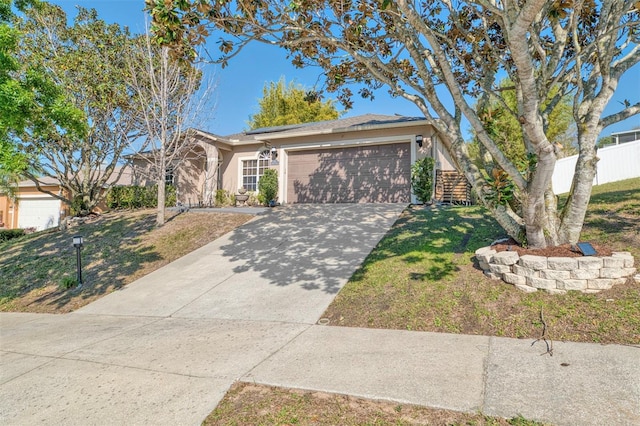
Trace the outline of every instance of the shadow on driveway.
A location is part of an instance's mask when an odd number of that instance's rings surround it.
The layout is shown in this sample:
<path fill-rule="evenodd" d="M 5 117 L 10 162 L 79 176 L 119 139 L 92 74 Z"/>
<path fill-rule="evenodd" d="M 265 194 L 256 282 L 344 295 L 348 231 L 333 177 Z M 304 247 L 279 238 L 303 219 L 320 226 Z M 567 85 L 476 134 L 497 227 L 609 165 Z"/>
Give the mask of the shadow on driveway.
<path fill-rule="evenodd" d="M 321 205 L 298 205 L 276 208 L 235 231 L 230 238 L 231 243 L 221 246 L 222 254 L 241 264 L 234 267 L 234 273 L 240 273 L 254 270 L 270 283 L 280 286 L 298 285 L 307 290 L 321 290 L 330 294 L 336 293 L 390 228 L 405 207 L 401 204 L 325 204 Z"/>

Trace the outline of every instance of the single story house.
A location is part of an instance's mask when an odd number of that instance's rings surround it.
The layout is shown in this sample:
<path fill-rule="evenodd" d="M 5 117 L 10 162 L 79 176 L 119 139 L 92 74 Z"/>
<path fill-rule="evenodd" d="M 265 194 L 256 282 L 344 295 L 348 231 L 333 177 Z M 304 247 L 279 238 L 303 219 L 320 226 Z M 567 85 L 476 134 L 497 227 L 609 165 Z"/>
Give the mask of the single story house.
<path fill-rule="evenodd" d="M 278 202 L 283 204 L 294 203 L 408 203 L 417 201 L 411 192 L 410 173 L 412 163 L 428 155 L 435 159 L 436 169 L 454 171 L 455 167 L 451 157 L 435 135 L 434 129 L 423 118 L 367 114 L 343 119 L 257 129 L 227 136 L 216 135 L 200 130 L 191 129 L 189 136 L 197 140 L 188 158 L 178 168 L 167 170 L 167 181 L 176 185 L 178 201 L 186 205 L 212 204 L 216 190 L 223 189 L 235 195 L 242 186 L 249 191 L 258 191 L 258 183 L 266 168 L 278 170 L 279 184 Z M 143 159 L 132 156 L 135 184 L 145 185 L 154 183 L 144 178 L 144 170 L 150 166 Z"/>
<path fill-rule="evenodd" d="M 6 194 L 0 192 L 0 228 L 12 229 L 19 228 L 33 228 L 38 231 L 58 226 L 61 219 L 68 214 L 68 207 L 59 199 L 39 190 L 34 182 L 30 180 L 18 182 L 14 197 L 10 197 Z M 63 190 L 58 179 L 51 177 L 43 177 L 38 179 L 41 189 L 62 196 Z M 132 180 L 130 169 L 124 168 L 116 184 L 121 185 L 130 185 Z M 117 177 L 118 169 L 107 182 L 113 183 Z M 103 205 L 98 208 L 103 211 L 107 207 Z"/>
<path fill-rule="evenodd" d="M 177 200 L 186 205 L 213 204 L 217 190 L 223 189 L 235 195 L 241 187 L 257 193 L 259 181 L 267 168 L 277 169 L 279 180 L 278 202 L 283 204 L 298 203 L 417 203 L 411 191 L 411 166 L 419 159 L 429 156 L 434 158 L 436 171 L 435 198 L 446 200 L 446 192 L 453 194 L 455 185 L 465 180 L 456 171 L 451 157 L 424 118 L 368 114 L 342 119 L 258 129 L 227 136 L 215 135 L 201 130 L 191 129 L 187 135 L 196 140 L 186 159 L 177 167 L 166 170 L 165 182 L 176 185 Z M 38 190 L 32 181 L 23 181 L 18 186 L 15 201 L 0 193 L 0 227 L 46 229 L 57 225 L 67 210 L 60 200 Z M 123 173 L 118 185 L 146 185 L 156 183 L 149 178 L 150 164 L 143 154 L 128 156 L 132 166 Z M 59 182 L 52 178 L 41 178 L 42 188 L 61 195 Z M 447 179 L 451 179 L 452 185 L 447 186 Z"/>

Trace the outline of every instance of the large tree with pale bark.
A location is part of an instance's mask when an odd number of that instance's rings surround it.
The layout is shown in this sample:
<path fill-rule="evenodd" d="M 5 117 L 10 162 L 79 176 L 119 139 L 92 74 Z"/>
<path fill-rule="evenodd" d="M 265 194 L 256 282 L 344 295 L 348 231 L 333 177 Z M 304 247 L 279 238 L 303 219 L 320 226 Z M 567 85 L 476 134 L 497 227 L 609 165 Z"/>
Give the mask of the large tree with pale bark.
<path fill-rule="evenodd" d="M 210 31 L 221 31 L 218 43 L 223 63 L 252 41 L 283 46 L 297 66 L 315 65 L 324 68 L 326 90 L 339 92 L 339 98 L 348 106 L 351 94 L 349 83 L 359 84 L 361 96 L 369 97 L 376 88 L 386 87 L 392 95 L 404 98 L 418 106 L 441 140 L 448 149 L 482 201 L 509 235 L 536 248 L 578 241 L 583 224 L 598 160 L 595 149 L 597 137 L 604 127 L 639 113 L 640 101 L 631 98 L 614 114 L 603 116 L 604 110 L 615 92 L 621 77 L 640 61 L 638 0 L 489 0 L 467 1 L 352 0 L 264 1 L 242 0 L 146 0 L 157 40 L 173 47 L 175 55 L 192 57 L 192 46 L 203 42 Z M 503 152 L 485 129 L 474 105 L 484 99 L 497 99 L 501 80 L 507 76 L 513 83 L 518 107 L 510 110 L 520 124 L 527 149 L 533 159 L 531 168 L 524 175 Z M 557 153 L 547 135 L 550 111 L 568 94 L 572 97 L 579 156 L 570 194 L 565 205 L 560 210 L 551 184 Z M 474 164 L 465 143 L 463 116 L 469 122 L 483 147 L 511 181 L 522 203 L 517 211 L 507 203 L 496 202 L 494 180 Z"/>
<path fill-rule="evenodd" d="M 120 167 L 122 154 L 129 146 L 130 142 L 144 134 L 133 92 L 127 84 L 125 58 L 130 55 L 133 38 L 126 29 L 117 24 L 108 24 L 98 18 L 96 11 L 79 7 L 77 15 L 70 25 L 62 8 L 48 3 L 34 0 L 24 7 L 21 14 L 14 17 L 12 23 L 19 34 L 16 57 L 21 66 L 13 75 L 22 75 L 26 81 L 47 82 L 47 93 L 57 93 L 56 102 L 50 106 L 50 111 L 39 109 L 30 114 L 37 117 L 37 127 L 31 126 L 13 135 L 12 142 L 28 163 L 23 173 L 39 186 L 39 177 L 43 175 L 55 177 L 65 191 L 61 193 L 42 190 L 72 206 L 77 213 L 91 212 L 105 196 L 104 189 L 117 180 L 124 169 Z M 81 123 L 81 131 L 75 131 L 67 125 L 61 125 L 60 116 L 71 116 Z"/>

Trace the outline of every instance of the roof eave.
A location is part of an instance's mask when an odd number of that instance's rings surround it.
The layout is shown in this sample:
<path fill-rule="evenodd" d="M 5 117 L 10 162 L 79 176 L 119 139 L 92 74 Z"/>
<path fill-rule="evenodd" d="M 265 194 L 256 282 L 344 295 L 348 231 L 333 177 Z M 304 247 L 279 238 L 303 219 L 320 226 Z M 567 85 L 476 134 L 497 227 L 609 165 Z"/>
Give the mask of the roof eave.
<path fill-rule="evenodd" d="M 425 119 L 426 120 L 420 120 L 379 124 L 365 124 L 346 127 L 307 131 L 278 134 L 268 134 L 260 140 L 284 139 L 302 137 L 314 136 L 330 134 L 355 132 L 371 130 L 380 130 L 407 127 L 413 127 L 421 125 L 430 125 L 429 121 Z"/>

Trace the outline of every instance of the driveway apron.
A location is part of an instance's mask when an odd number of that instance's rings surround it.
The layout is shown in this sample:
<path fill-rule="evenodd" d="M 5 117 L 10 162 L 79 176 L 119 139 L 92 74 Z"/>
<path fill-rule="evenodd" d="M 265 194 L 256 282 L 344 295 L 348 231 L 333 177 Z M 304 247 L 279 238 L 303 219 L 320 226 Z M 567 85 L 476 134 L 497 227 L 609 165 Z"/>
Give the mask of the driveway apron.
<path fill-rule="evenodd" d="M 396 204 L 360 205 L 302 205 L 273 209 L 223 237 L 107 296 L 71 314 L 61 315 L 0 313 L 0 424 L 199 424 L 217 404 L 231 384 L 278 351 L 314 324 L 355 270 L 397 219 L 405 206 Z"/>

